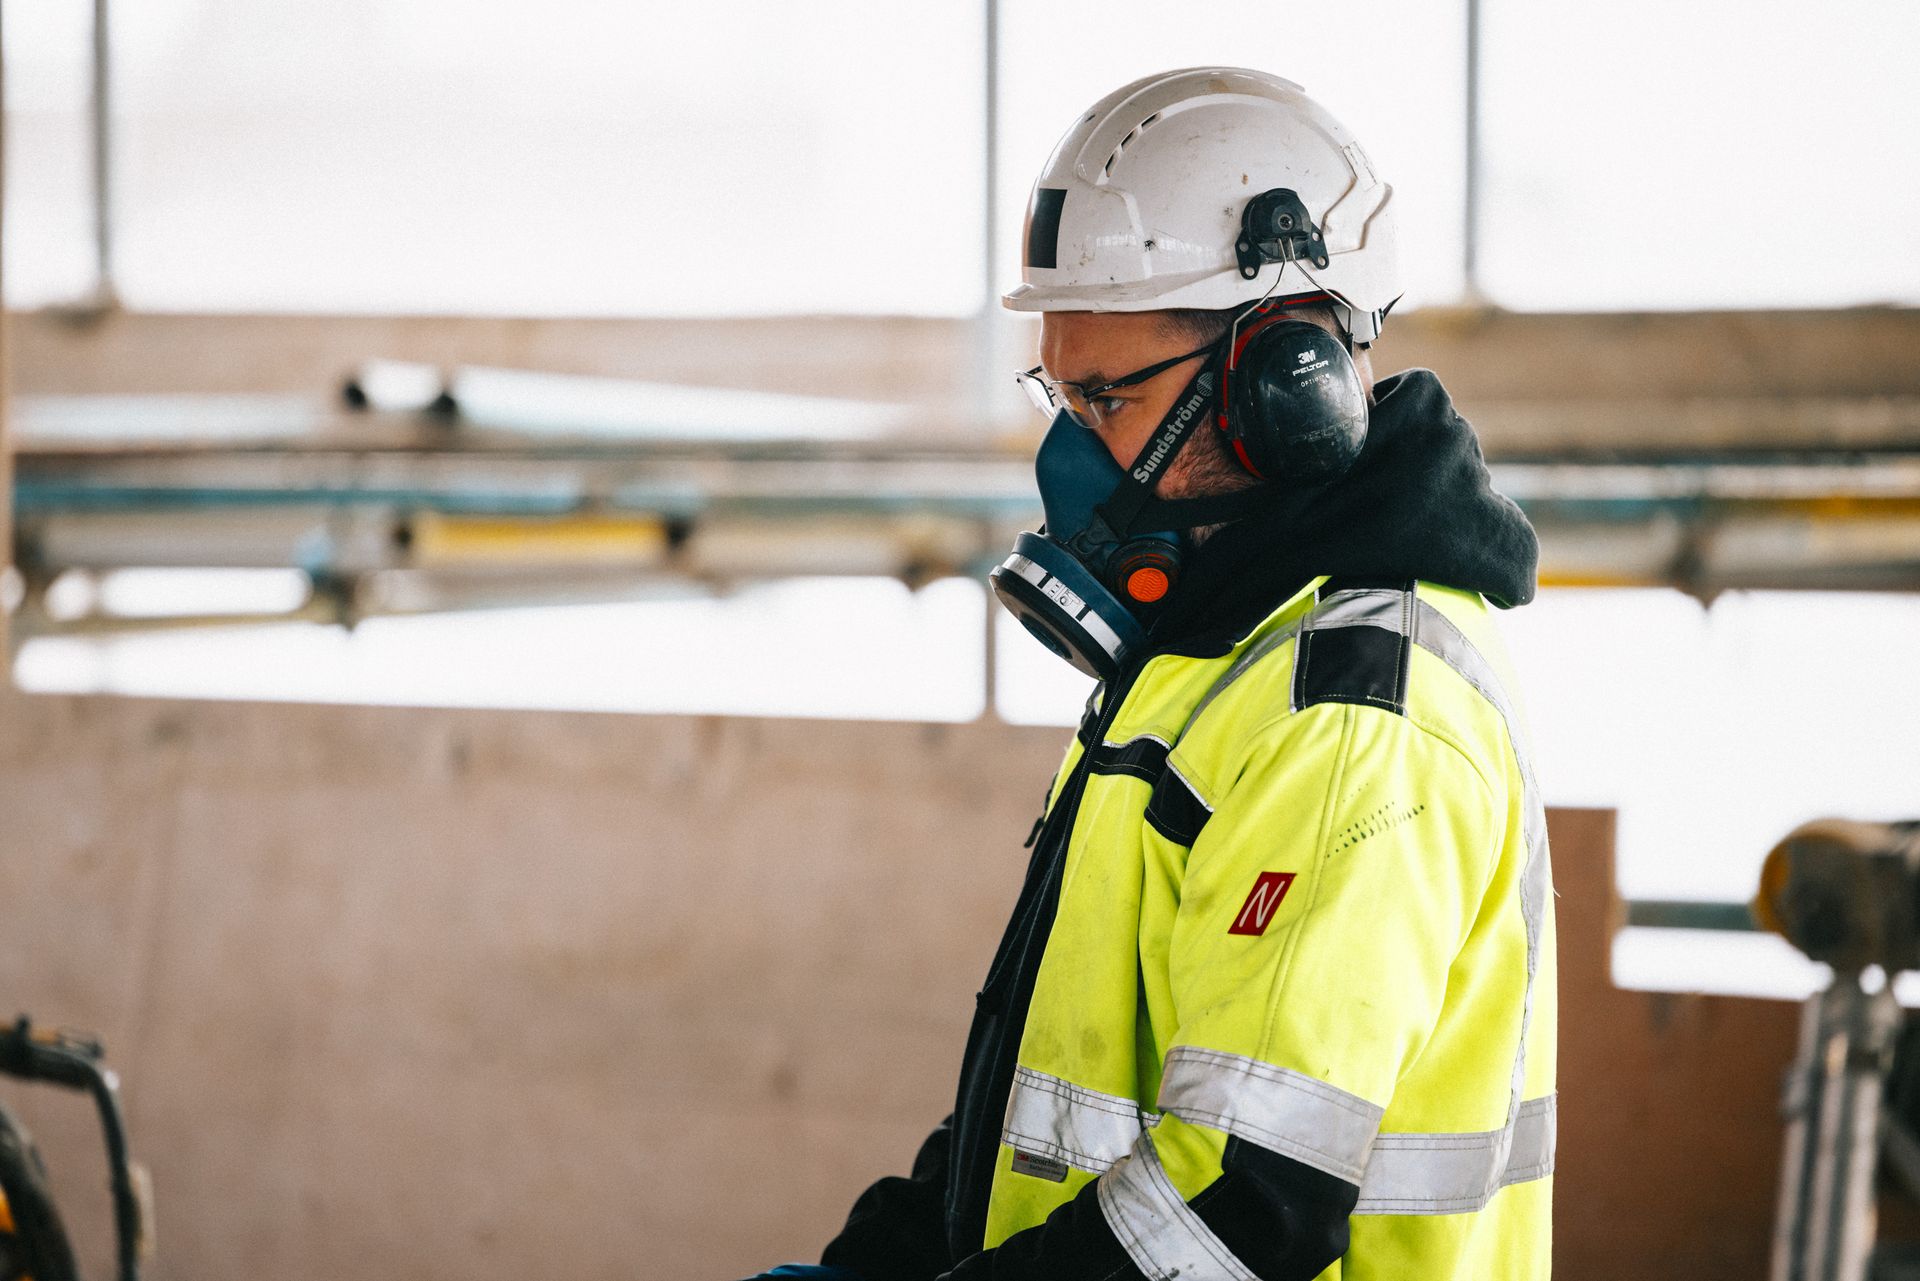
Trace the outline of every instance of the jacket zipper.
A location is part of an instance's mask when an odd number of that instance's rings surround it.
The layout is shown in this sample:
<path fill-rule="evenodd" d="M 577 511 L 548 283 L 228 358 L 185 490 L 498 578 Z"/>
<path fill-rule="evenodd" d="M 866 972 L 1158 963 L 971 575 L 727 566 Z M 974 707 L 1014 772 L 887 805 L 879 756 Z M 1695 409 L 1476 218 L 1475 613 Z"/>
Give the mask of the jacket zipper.
<path fill-rule="evenodd" d="M 1092 727 L 1082 745 L 1082 754 L 1051 810 L 1041 817 L 1032 861 L 1007 931 L 976 1001 L 999 1013 L 1006 1009 L 1010 977 L 1017 977 L 1021 967 L 1010 965 L 1015 951 L 1025 954 L 1032 945 L 1038 910 L 1045 904 L 1064 862 L 1065 846 L 1069 841 L 1094 756 L 1150 656 L 1125 675 L 1125 680 L 1107 691 Z"/>

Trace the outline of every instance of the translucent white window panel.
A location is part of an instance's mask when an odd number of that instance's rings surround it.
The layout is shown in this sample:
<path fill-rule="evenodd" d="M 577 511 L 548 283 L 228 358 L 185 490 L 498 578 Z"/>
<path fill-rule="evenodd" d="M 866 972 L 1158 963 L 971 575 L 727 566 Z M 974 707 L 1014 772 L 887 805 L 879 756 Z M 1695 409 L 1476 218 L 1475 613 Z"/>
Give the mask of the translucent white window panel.
<path fill-rule="evenodd" d="M 1912 728 L 1920 719 L 1920 668 L 1911 660 L 1920 628 L 1920 597 L 1869 594 L 1748 593 L 1724 595 L 1709 610 L 1671 591 L 1562 590 L 1506 617 L 1505 630 L 1527 688 L 1545 791 L 1550 801 L 1618 808 L 1617 881 L 1623 897 L 1745 901 L 1755 890 L 1760 862 L 1774 843 L 1802 820 L 1825 815 L 1880 819 L 1920 815 L 1920 778 Z M 1780 940 L 1756 935 L 1640 929 L 1621 933 L 1611 962 L 1615 981 L 1625 987 L 1798 998 L 1825 983 L 1825 972 Z"/>
<path fill-rule="evenodd" d="M 984 698 L 983 589 L 969 580 L 942 580 L 917 591 L 880 579 L 795 579 L 723 597 L 368 620 L 351 632 L 303 623 L 125 636 L 42 638 L 24 644 L 14 666 L 17 683 L 30 692 L 106 693 L 167 697 L 964 722 L 979 716 Z"/>
<path fill-rule="evenodd" d="M 1115 88 L 1151 72 L 1193 65 L 1247 66 L 1272 72 L 1301 84 L 1355 133 L 1395 192 L 1408 307 L 1456 301 L 1461 289 L 1465 19 L 1461 0 L 1369 0 L 1312 10 L 1246 4 L 1244 0 L 1196 0 L 1175 10 L 1149 0 L 1025 0 L 1001 6 L 1000 204 L 997 234 L 1004 263 L 994 265 L 1004 288 L 1018 282 L 1020 232 L 1033 180 L 1061 135 L 1084 109 Z"/>
<path fill-rule="evenodd" d="M 98 588 L 99 607 L 108 614 L 129 617 L 162 617 L 198 614 L 271 613 L 292 611 L 305 604 L 311 595 L 308 574 L 298 570 L 267 568 L 217 568 L 213 569 L 133 568 L 111 571 L 101 576 Z"/>
<path fill-rule="evenodd" d="M 120 187 L 123 294 L 145 308 L 614 314 L 812 312 L 964 313 L 979 303 L 982 169 L 981 6 L 857 0 L 801 5 L 725 0 L 693 5 L 620 5 L 597 0 L 147 0 L 115 7 L 123 166 Z"/>
<path fill-rule="evenodd" d="M 1833 977 L 1831 968 L 1806 957 L 1777 935 L 1760 933 L 1746 934 L 1678 929 L 1626 928 L 1615 936 L 1610 968 L 1614 985 L 1629 989 L 1671 992 L 1700 992 L 1799 1001 L 1826 987 Z M 1920 972 L 1908 971 L 1894 975 L 1893 990 L 1898 1003 L 1908 1008 L 1920 1008 Z M 1863 986 L 1873 992 L 1886 982 L 1883 969 L 1871 965 L 1862 976 Z"/>
<path fill-rule="evenodd" d="M 1002 718 L 1013 724 L 1076 726 L 1095 682 L 1043 647 L 1022 625 L 990 596 L 989 606 L 999 612 L 994 622 L 996 666 L 996 709 Z"/>
<path fill-rule="evenodd" d="M 1839 0 L 1814 7 L 1785 0 L 1725 0 L 1678 4 L 1665 0 L 1484 0 L 1483 105 L 1486 189 L 1482 242 L 1483 284 L 1494 300 L 1516 308 L 1548 310 L 1830 306 L 1920 299 L 1920 94 L 1913 90 L 1913 54 L 1920 46 L 1920 6 L 1888 0 Z"/>
<path fill-rule="evenodd" d="M 90 145 L 87 109 L 90 80 L 92 4 L 85 0 L 37 0 L 0 6 L 0 26 L 6 53 L 6 98 L 5 286 L 8 305 L 27 306 L 76 301 L 95 285 Z"/>
<path fill-rule="evenodd" d="M 1826 986 L 1832 970 L 1806 957 L 1785 940 L 1773 934 L 1675 929 L 1627 928 L 1615 935 L 1610 963 L 1611 979 L 1617 987 L 1644 991 L 1701 992 L 1798 1001 Z"/>
<path fill-rule="evenodd" d="M 1884 819 L 1920 816 L 1920 752 L 1913 727 L 1920 724 L 1920 665 L 1912 661 L 1920 635 L 1920 596 L 1829 593 L 1733 593 L 1706 609 L 1673 591 L 1556 590 L 1501 620 L 1527 691 L 1545 792 L 1552 802 L 1616 806 L 1620 809 L 1618 879 L 1627 898 L 1750 898 L 1766 851 L 1800 821 L 1824 815 Z"/>

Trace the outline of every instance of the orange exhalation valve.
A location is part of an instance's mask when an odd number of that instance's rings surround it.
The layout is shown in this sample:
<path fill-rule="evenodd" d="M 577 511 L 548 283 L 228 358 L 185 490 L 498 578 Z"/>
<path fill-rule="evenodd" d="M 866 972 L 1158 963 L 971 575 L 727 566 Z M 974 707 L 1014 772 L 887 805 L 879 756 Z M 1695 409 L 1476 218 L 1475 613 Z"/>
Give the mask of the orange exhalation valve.
<path fill-rule="evenodd" d="M 1167 575 L 1163 569 L 1151 566 L 1137 568 L 1129 574 L 1126 581 L 1127 591 L 1134 600 L 1146 603 L 1158 602 L 1167 592 L 1170 585 Z"/>

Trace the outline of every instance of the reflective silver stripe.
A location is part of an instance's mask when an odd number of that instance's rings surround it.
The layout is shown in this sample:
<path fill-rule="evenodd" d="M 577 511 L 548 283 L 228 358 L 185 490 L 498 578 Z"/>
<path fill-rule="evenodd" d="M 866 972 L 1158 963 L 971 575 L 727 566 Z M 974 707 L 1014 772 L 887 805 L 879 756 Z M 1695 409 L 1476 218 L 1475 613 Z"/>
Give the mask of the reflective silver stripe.
<path fill-rule="evenodd" d="M 1554 1171 L 1557 1154 L 1557 1093 L 1522 1102 L 1502 1186 L 1507 1186 L 1550 1176 Z"/>
<path fill-rule="evenodd" d="M 1383 1110 L 1365 1099 L 1307 1075 L 1236 1054 L 1190 1046 L 1177 1046 L 1168 1053 L 1157 1105 L 1186 1121 L 1216 1128 L 1355 1184 L 1360 1184 Z"/>
<path fill-rule="evenodd" d="M 1110 657 L 1117 657 L 1121 647 L 1120 637 L 1084 600 L 1061 583 L 1050 573 L 1027 557 L 1016 553 L 1007 557 L 1001 568 L 1009 569 L 1060 604 Z M 1057 594 L 1047 587 L 1050 582 L 1057 584 Z"/>
<path fill-rule="evenodd" d="M 1297 636 L 1303 630 L 1364 624 L 1400 629 L 1407 612 L 1401 598 L 1405 593 L 1375 589 L 1354 589 L 1329 594 L 1306 613 L 1262 637 L 1244 652 L 1198 703 L 1182 731 L 1183 736 L 1210 704 L 1250 668 Z"/>
<path fill-rule="evenodd" d="M 1491 665 L 1453 621 L 1430 603 L 1416 598 L 1412 617 L 1413 637 L 1416 644 L 1438 657 L 1488 701 L 1504 721 L 1515 750 L 1522 776 L 1531 790 L 1534 783 L 1530 751 L 1522 723 Z"/>
<path fill-rule="evenodd" d="M 1294 639 L 1300 630 L 1300 619 L 1295 619 L 1263 637 L 1248 649 L 1206 693 L 1200 700 L 1181 731 L 1182 738 L 1209 705 L 1251 667 L 1286 643 Z"/>
<path fill-rule="evenodd" d="M 1155 743 L 1170 750 L 1172 745 L 1164 738 L 1156 734 L 1150 733 L 1141 733 L 1124 740 L 1117 741 L 1110 739 L 1103 740 L 1103 746 L 1110 749 L 1121 749 L 1143 741 Z"/>
<path fill-rule="evenodd" d="M 1495 1179 L 1503 1178 L 1517 1141 L 1515 1134 L 1523 1108 L 1526 1051 L 1534 1005 L 1534 991 L 1547 900 L 1551 890 L 1551 869 L 1544 803 L 1536 780 L 1527 734 L 1515 708 L 1490 663 L 1452 621 L 1430 603 L 1416 599 L 1412 621 L 1414 643 L 1438 657 L 1488 701 L 1503 720 L 1523 783 L 1523 819 L 1527 853 L 1519 882 L 1519 894 L 1526 939 L 1526 975 L 1518 1045 L 1511 1074 L 1509 1116 L 1493 1171 Z M 1502 1183 L 1489 1184 L 1484 1195 L 1489 1198 Z"/>
<path fill-rule="evenodd" d="M 1408 592 L 1403 590 L 1370 588 L 1346 590 L 1329 594 L 1303 617 L 1304 630 L 1323 630 L 1360 625 L 1378 626 L 1402 635 L 1407 634 L 1409 623 Z"/>
<path fill-rule="evenodd" d="M 1500 1188 L 1545 1177 L 1553 1172 L 1557 1132 L 1557 1099 L 1552 1095 L 1525 1101 L 1511 1130 L 1464 1133 L 1381 1133 L 1375 1141 L 1354 1214 L 1442 1214 L 1472 1212 L 1482 1209 Z"/>
<path fill-rule="evenodd" d="M 1150 1135 L 1143 1134 L 1131 1154 L 1097 1182 L 1097 1195 L 1102 1214 L 1135 1265 L 1152 1281 L 1260 1281 L 1213 1233 L 1175 1189 L 1161 1165 Z"/>
<path fill-rule="evenodd" d="M 1023 1066 L 1017 1066 L 1008 1104 L 1002 1142 L 1020 1152 L 1047 1157 L 1093 1173 L 1103 1173 L 1129 1153 L 1145 1128 L 1159 1118 L 1145 1116 L 1133 1100 L 1092 1090 Z"/>

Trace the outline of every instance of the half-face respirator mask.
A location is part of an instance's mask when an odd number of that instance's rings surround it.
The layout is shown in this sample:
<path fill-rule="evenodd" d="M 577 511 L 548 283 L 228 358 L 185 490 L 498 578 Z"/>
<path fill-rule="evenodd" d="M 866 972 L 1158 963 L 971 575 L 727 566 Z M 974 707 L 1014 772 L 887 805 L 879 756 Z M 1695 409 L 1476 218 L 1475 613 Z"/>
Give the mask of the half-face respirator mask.
<path fill-rule="evenodd" d="M 1097 680 L 1110 680 L 1143 645 L 1154 616 L 1177 582 L 1194 528 L 1240 518 L 1266 500 L 1267 486 L 1216 496 L 1169 500 L 1152 497 L 1158 482 L 1197 430 L 1223 431 L 1240 466 L 1259 480 L 1305 486 L 1330 481 L 1348 470 L 1364 445 L 1367 415 L 1366 396 L 1347 346 L 1324 329 L 1300 319 L 1261 312 L 1200 353 L 1207 357 L 1128 468 L 1119 466 L 1097 434 L 1064 409 L 1055 414 L 1036 456 L 1036 474 L 1046 522 L 1039 532 L 1021 532 L 1010 555 L 988 578 L 999 601 L 1047 648 Z"/>

